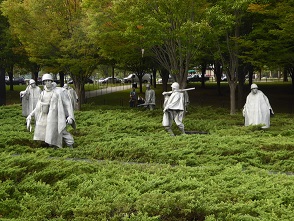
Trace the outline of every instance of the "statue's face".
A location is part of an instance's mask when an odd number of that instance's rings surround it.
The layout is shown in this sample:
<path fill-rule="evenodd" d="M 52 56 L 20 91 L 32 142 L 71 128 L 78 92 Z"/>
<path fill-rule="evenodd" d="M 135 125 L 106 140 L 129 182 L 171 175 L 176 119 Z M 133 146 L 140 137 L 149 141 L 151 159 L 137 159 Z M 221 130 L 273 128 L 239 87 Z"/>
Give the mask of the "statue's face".
<path fill-rule="evenodd" d="M 45 85 L 47 89 L 51 89 L 53 85 L 52 86 L 52 81 L 50 80 L 44 80 L 43 83 Z"/>
<path fill-rule="evenodd" d="M 31 85 L 31 87 L 35 88 L 36 86 L 36 84 L 34 83 L 29 84 Z"/>
<path fill-rule="evenodd" d="M 254 88 L 251 90 L 253 94 L 256 94 L 258 90 L 257 88 Z"/>

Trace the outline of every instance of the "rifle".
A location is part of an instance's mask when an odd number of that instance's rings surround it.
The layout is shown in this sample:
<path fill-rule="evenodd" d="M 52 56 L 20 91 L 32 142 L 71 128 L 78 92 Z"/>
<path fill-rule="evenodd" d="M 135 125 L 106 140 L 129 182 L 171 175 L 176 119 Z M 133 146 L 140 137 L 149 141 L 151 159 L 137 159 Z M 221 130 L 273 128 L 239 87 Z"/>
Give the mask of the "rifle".
<path fill-rule="evenodd" d="M 162 95 L 169 95 L 174 92 L 183 92 L 191 90 L 195 90 L 195 88 L 189 88 L 185 89 L 180 89 L 172 91 L 164 92 L 163 91 Z"/>
<path fill-rule="evenodd" d="M 143 103 L 145 104 L 140 104 L 136 106 L 138 107 L 142 106 L 155 105 L 155 103 L 147 103 L 149 104 Z"/>

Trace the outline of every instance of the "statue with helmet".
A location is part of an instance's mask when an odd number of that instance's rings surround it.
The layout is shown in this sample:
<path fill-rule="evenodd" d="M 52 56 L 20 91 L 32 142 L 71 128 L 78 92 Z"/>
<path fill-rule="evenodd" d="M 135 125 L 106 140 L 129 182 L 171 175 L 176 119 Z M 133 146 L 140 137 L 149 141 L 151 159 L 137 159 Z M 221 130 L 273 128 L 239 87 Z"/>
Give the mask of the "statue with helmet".
<path fill-rule="evenodd" d="M 145 102 L 141 104 L 138 105 L 138 107 L 143 106 L 148 109 L 150 110 L 154 110 L 155 106 L 155 99 L 156 99 L 155 95 L 155 91 L 152 89 L 151 88 L 150 84 L 146 84 L 145 98 Z"/>
<path fill-rule="evenodd" d="M 243 108 L 243 115 L 245 119 L 245 126 L 254 125 L 263 125 L 262 128 L 269 128 L 270 126 L 270 116 L 274 114 L 273 110 L 266 95 L 261 91 L 259 90 L 257 85 L 252 83 L 251 87 L 251 91 L 247 97 L 246 102 Z"/>
<path fill-rule="evenodd" d="M 31 79 L 29 80 L 29 84 L 27 87 L 25 91 L 21 91 L 20 93 L 20 97 L 22 105 L 22 114 L 25 118 L 26 117 L 33 111 L 36 106 L 38 99 L 41 93 L 41 91 L 40 87 L 37 86 L 35 80 Z"/>
<path fill-rule="evenodd" d="M 68 147 L 73 148 L 74 140 L 72 136 L 67 130 L 67 124 L 69 124 L 74 128 L 76 128 L 74 113 L 70 100 L 66 95 L 61 88 L 54 86 L 53 82 L 53 78 L 51 74 L 44 74 L 42 77 L 42 81 L 44 85 L 44 89 L 41 94 L 36 105 L 35 109 L 28 115 L 27 120 L 27 127 L 31 132 L 31 120 L 33 116 L 35 118 L 34 139 L 35 140 L 43 141 L 50 146 L 54 146 L 62 148 L 64 141 Z"/>
<path fill-rule="evenodd" d="M 67 84 L 63 84 L 65 85 L 63 87 L 68 94 L 70 100 L 72 104 L 74 110 L 77 110 L 78 108 L 78 96 L 75 90 Z"/>
<path fill-rule="evenodd" d="M 163 115 L 163 119 L 162 124 L 172 137 L 174 134 L 172 130 L 172 124 L 174 120 L 175 122 L 182 134 L 185 134 L 183 120 L 185 112 L 186 101 L 185 100 L 185 93 L 190 90 L 194 90 L 195 88 L 182 89 L 178 88 L 180 87 L 178 83 L 176 82 L 175 82 L 171 85 L 172 91 L 162 93 L 164 96 Z"/>

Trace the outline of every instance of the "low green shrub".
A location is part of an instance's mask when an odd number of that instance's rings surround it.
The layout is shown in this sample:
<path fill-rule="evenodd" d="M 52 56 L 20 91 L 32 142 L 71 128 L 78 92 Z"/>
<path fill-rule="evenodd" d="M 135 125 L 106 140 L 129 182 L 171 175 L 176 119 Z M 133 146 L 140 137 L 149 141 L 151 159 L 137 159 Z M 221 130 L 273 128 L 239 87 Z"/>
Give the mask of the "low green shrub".
<path fill-rule="evenodd" d="M 33 141 L 33 134 L 26 131 L 25 118 L 21 116 L 21 106 L 15 105 L 0 107 L 0 220 L 7 220 L 154 220 L 177 221 L 186 220 L 293 220 L 294 186 L 293 188 L 294 170 L 293 114 L 277 112 L 271 120 L 271 128 L 264 130 L 257 126 L 244 127 L 241 112 L 233 116 L 229 115 L 227 109 L 212 106 L 190 105 L 184 120 L 186 130 L 193 131 L 208 132 L 204 134 L 181 135 L 174 124 L 173 129 L 177 136 L 171 138 L 161 125 L 162 111 L 160 107 L 151 112 L 138 108 L 133 109 L 119 105 L 98 105 L 94 102 L 83 106 L 83 111 L 76 111 L 77 129 L 68 128 L 75 138 L 74 149 L 63 148 L 57 149 L 52 148 L 42 142 Z"/>

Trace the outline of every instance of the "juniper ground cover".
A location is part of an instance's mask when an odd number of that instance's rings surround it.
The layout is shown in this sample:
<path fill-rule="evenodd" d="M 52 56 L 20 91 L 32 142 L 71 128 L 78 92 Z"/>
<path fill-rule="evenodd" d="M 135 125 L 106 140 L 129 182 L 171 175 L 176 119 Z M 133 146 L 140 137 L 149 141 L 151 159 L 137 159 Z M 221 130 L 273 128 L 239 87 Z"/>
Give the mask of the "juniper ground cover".
<path fill-rule="evenodd" d="M 258 126 L 244 127 L 241 111 L 234 115 L 229 115 L 228 98 L 228 90 L 223 90 L 223 96 L 216 95 L 216 88 L 211 84 L 202 90 L 196 83 L 196 90 L 190 96 L 191 103 L 184 120 L 186 130 L 204 131 L 208 134 L 197 134 L 180 136 L 175 126 L 173 129 L 179 136 L 170 137 L 161 126 L 162 112 L 160 105 L 161 94 L 160 87 L 156 89 L 158 106 L 153 112 L 147 111 L 142 108 L 129 108 L 127 104 L 129 90 L 87 100 L 82 111 L 76 112 L 77 130 L 69 129 L 75 139 L 75 148 L 71 150 L 66 148 L 56 150 L 32 139 L 33 134 L 26 131 L 25 120 L 21 115 L 21 108 L 19 104 L 0 107 L 0 179 L 0 220 L 293 220 L 294 184 L 294 146 L 292 101 L 291 85 L 265 85 L 260 87 L 270 99 L 275 115 L 271 120 L 271 128 L 262 131 Z"/>

